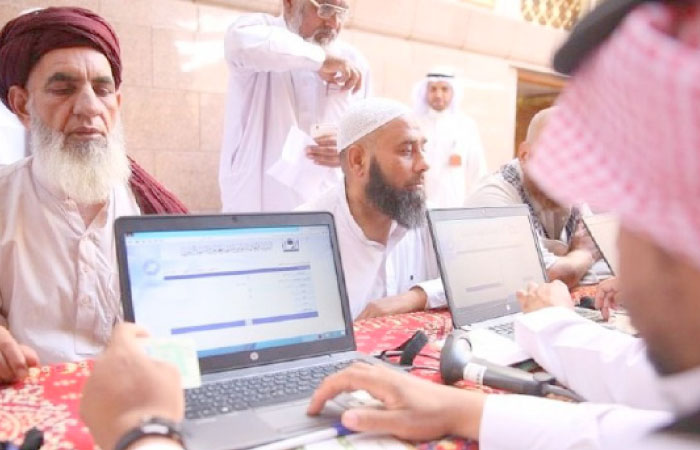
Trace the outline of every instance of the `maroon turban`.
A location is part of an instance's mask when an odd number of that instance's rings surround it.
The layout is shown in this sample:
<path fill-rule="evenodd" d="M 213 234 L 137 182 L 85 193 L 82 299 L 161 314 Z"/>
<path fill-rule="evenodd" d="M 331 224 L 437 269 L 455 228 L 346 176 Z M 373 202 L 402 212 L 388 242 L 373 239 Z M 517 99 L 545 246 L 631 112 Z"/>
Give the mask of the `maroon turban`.
<path fill-rule="evenodd" d="M 103 18 L 86 9 L 74 7 L 51 7 L 22 15 L 7 23 L 0 33 L 0 99 L 8 107 L 8 91 L 12 85 L 25 86 L 32 68 L 44 54 L 56 49 L 72 47 L 91 47 L 103 53 L 110 63 L 115 84 L 118 89 L 121 82 L 121 65 L 119 41 L 114 30 Z"/>

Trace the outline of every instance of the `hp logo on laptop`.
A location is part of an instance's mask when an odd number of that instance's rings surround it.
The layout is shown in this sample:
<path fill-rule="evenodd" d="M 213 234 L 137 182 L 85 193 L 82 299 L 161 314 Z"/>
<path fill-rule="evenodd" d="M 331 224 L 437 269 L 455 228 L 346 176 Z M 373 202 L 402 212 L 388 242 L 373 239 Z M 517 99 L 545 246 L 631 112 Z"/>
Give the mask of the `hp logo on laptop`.
<path fill-rule="evenodd" d="M 251 352 L 249 356 L 252 361 L 257 361 L 259 358 L 259 354 L 256 352 Z"/>

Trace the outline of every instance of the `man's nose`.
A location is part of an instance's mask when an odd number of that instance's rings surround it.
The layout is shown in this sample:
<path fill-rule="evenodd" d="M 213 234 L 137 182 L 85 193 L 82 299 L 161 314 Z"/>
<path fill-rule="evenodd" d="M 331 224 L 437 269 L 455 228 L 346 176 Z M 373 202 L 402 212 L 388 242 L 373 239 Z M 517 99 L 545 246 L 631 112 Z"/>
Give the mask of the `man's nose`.
<path fill-rule="evenodd" d="M 91 87 L 87 87 L 79 92 L 73 108 L 73 113 L 80 116 L 91 117 L 98 115 L 101 110 L 101 102 Z"/>
<path fill-rule="evenodd" d="M 417 173 L 421 174 L 427 171 L 430 167 L 430 166 L 425 158 L 425 155 L 423 151 L 418 151 L 420 152 L 417 152 L 416 160 L 414 165 L 414 169 Z"/>

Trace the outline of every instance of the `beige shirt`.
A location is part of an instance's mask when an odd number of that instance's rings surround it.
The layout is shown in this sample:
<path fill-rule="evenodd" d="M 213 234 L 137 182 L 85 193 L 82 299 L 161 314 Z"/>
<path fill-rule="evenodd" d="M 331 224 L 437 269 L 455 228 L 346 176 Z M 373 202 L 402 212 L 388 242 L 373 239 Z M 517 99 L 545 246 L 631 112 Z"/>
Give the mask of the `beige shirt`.
<path fill-rule="evenodd" d="M 7 327 L 17 341 L 36 350 L 42 364 L 82 359 L 97 354 L 107 342 L 114 324 L 122 317 L 115 252 L 113 225 L 115 218 L 126 215 L 139 215 L 140 211 L 131 191 L 125 186 L 114 189 L 108 201 L 90 225 L 86 227 L 75 202 L 62 195 L 59 189 L 49 183 L 32 156 L 10 166 L 0 167 L 0 325 Z"/>
<path fill-rule="evenodd" d="M 539 219 L 549 236 L 555 236 L 559 239 L 549 239 L 539 236 L 539 242 L 545 266 L 548 269 L 556 263 L 559 258 L 554 252 L 556 248 L 568 248 L 568 242 L 570 238 L 567 233 L 565 226 L 569 219 L 571 212 L 571 208 L 564 208 L 557 210 L 546 210 L 533 199 L 533 207 Z M 518 191 L 512 184 L 505 180 L 499 170 L 484 179 L 472 194 L 465 201 L 465 207 L 493 207 L 517 205 L 523 203 Z M 594 284 L 610 277 L 612 273 L 603 259 L 595 262 L 580 282 L 580 284 Z M 586 204 L 578 206 L 582 216 L 589 216 L 593 214 Z M 518 164 L 518 169 L 522 178 L 522 170 Z"/>

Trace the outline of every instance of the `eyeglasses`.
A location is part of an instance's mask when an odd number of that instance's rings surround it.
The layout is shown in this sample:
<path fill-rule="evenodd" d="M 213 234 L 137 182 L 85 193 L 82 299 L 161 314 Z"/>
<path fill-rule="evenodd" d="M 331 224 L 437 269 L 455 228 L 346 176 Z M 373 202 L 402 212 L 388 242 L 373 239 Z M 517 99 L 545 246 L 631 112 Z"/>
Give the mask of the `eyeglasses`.
<path fill-rule="evenodd" d="M 325 20 L 331 19 L 335 15 L 340 22 L 345 21 L 349 15 L 349 8 L 347 8 L 327 3 L 321 4 L 316 0 L 309 0 L 310 3 L 316 8 L 318 17 Z"/>

